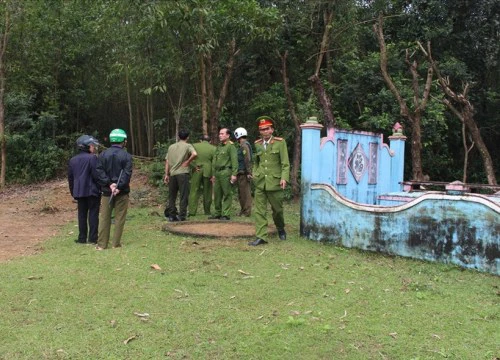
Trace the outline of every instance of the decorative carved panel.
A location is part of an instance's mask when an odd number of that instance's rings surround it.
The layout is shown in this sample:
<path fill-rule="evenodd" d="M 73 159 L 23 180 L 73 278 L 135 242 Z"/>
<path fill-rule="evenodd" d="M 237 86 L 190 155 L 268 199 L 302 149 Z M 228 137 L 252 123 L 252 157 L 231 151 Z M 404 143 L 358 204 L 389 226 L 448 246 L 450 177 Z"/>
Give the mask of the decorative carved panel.
<path fill-rule="evenodd" d="M 347 150 L 348 140 L 337 140 L 337 184 L 347 184 Z"/>
<path fill-rule="evenodd" d="M 368 184 L 377 184 L 378 164 L 378 143 L 372 142 L 370 142 L 369 147 L 369 161 Z"/>
<path fill-rule="evenodd" d="M 362 178 L 368 167 L 368 159 L 363 149 L 362 145 L 358 143 L 358 144 L 351 154 L 348 161 L 348 166 L 351 172 L 357 183 L 359 183 Z"/>

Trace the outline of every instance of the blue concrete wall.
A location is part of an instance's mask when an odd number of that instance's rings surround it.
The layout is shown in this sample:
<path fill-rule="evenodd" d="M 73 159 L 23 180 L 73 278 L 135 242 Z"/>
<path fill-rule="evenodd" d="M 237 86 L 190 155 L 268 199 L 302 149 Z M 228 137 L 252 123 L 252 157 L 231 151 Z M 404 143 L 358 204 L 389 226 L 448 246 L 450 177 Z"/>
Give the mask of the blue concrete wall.
<path fill-rule="evenodd" d="M 318 143 L 319 130 L 315 128 L 303 128 L 303 138 L 310 139 L 306 141 L 316 144 L 315 149 L 307 149 L 310 145 L 306 144 L 302 152 L 306 156 L 303 162 L 314 161 L 317 169 L 322 171 L 303 172 L 303 181 L 332 184 L 344 196 L 357 202 L 369 204 L 377 204 L 377 194 L 393 191 L 398 191 L 402 189 L 400 182 L 403 182 L 404 158 L 404 148 L 405 136 L 390 137 L 390 146 L 384 143 L 382 135 L 368 132 L 350 131 L 335 129 L 328 129 L 327 136 Z M 356 163 L 361 170 L 358 178 L 353 170 Z M 359 161 L 349 161 L 357 155 Z"/>
<path fill-rule="evenodd" d="M 309 239 L 345 246 L 426 260 L 450 263 L 499 275 L 500 255 L 500 203 L 498 198 L 474 194 L 452 195 L 434 192 L 422 193 L 400 193 L 403 174 L 404 140 L 399 137 L 391 139 L 390 151 L 386 151 L 383 145 L 379 145 L 377 184 L 368 184 L 368 180 L 363 178 L 350 184 L 338 184 L 338 158 L 336 142 L 347 139 L 351 149 L 365 141 L 374 142 L 374 137 L 358 140 L 357 136 L 367 137 L 364 133 L 329 132 L 326 138 L 320 139 L 321 124 L 303 124 L 302 155 L 302 177 L 301 234 Z M 378 196 L 384 194 L 384 204 L 398 204 L 393 206 L 374 205 Z"/>

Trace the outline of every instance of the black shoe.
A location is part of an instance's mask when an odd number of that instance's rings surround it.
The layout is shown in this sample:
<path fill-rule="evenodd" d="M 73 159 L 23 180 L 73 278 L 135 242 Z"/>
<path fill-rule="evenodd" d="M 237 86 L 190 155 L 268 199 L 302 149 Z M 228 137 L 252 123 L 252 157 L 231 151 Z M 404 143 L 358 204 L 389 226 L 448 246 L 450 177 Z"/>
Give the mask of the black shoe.
<path fill-rule="evenodd" d="M 264 240 L 259 238 L 256 238 L 256 240 L 252 242 L 249 242 L 248 245 L 251 246 L 255 246 L 267 244 L 267 241 Z"/>
<path fill-rule="evenodd" d="M 83 241 L 76 239 L 74 242 L 77 244 L 86 244 L 86 241 L 85 240 Z"/>
<path fill-rule="evenodd" d="M 186 217 L 181 216 L 177 216 L 177 220 L 180 221 L 186 221 Z"/>
<path fill-rule="evenodd" d="M 282 230 L 278 230 L 278 235 L 280 240 L 286 240 L 286 233 L 284 229 Z"/>
<path fill-rule="evenodd" d="M 176 216 L 169 216 L 168 219 L 170 222 L 174 222 L 178 221 L 178 217 Z"/>
<path fill-rule="evenodd" d="M 217 216 L 213 215 L 215 216 L 209 216 L 208 219 L 211 220 L 217 220 L 221 219 L 221 216 Z"/>
<path fill-rule="evenodd" d="M 229 221 L 230 219 L 230 217 L 228 216 L 222 216 L 221 215 L 220 220 L 224 220 Z"/>
<path fill-rule="evenodd" d="M 97 240 L 93 241 L 89 241 L 89 244 L 96 245 L 97 245 Z"/>

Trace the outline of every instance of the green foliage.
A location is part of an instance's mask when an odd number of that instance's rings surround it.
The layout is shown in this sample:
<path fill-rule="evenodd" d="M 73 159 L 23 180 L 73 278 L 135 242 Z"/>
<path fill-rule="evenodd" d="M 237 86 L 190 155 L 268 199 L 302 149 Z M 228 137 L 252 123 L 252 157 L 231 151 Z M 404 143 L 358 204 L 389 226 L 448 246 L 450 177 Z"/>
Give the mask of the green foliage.
<path fill-rule="evenodd" d="M 6 98 L 7 115 L 6 122 L 6 140 L 7 154 L 6 179 L 10 182 L 30 183 L 50 179 L 56 176 L 65 166 L 69 151 L 65 151 L 57 145 L 57 141 L 65 142 L 64 138 L 56 137 L 60 123 L 57 117 L 48 113 L 36 114 L 29 114 L 29 109 L 32 104 L 31 98 L 23 94 L 15 94 L 11 93 Z"/>
<path fill-rule="evenodd" d="M 295 109 L 300 120 L 312 115 L 322 118 L 321 110 L 308 78 L 315 73 L 316 61 L 325 26 L 330 30 L 329 42 L 320 70 L 320 77 L 332 104 L 338 127 L 389 133 L 393 123 L 402 121 L 399 106 L 383 82 L 379 66 L 379 49 L 372 30 L 373 22 L 381 11 L 385 16 L 384 31 L 389 52 L 389 72 L 411 108 L 413 95 L 404 58 L 406 48 L 420 60 L 421 84 L 427 68 L 415 41 L 431 41 L 433 56 L 455 90 L 459 91 L 466 81 L 470 86 L 469 94 L 476 111 L 474 116 L 491 154 L 500 153 L 500 96 L 500 63 L 499 14 L 495 0 L 478 0 L 471 7 L 468 0 L 446 1 L 435 0 L 317 1 L 289 0 L 285 1 L 251 0 L 210 1 L 206 0 L 153 1 L 123 0 L 68 1 L 12 1 L 12 25 L 5 59 L 6 79 L 6 103 L 15 98 L 18 104 L 25 102 L 24 113 L 14 114 L 10 105 L 6 115 L 7 134 L 13 139 L 16 135 L 25 136 L 35 121 L 40 137 L 53 139 L 54 144 L 68 152 L 72 145 L 72 134 L 83 133 L 108 134 L 112 128 L 123 128 L 131 135 L 141 132 L 141 142 L 148 145 L 148 156 L 154 143 L 166 143 L 175 138 L 175 116 L 195 134 L 202 133 L 201 110 L 200 54 L 211 61 L 214 93 L 209 108 L 216 105 L 227 70 L 228 45 L 233 39 L 237 43 L 234 70 L 219 120 L 232 127 L 241 126 L 248 128 L 252 140 L 258 136 L 254 120 L 263 113 L 272 116 L 277 120 L 277 133 L 289 140 L 296 136 L 283 90 L 281 55 L 288 52 L 287 73 Z M 461 131 L 455 131 L 458 120 L 449 110 L 436 104 L 443 95 L 433 86 L 431 103 L 423 116 L 424 172 L 436 172 L 436 180 L 452 180 L 445 177 L 462 172 Z M 470 167 L 481 182 L 482 172 L 479 153 L 471 151 Z M 132 130 L 129 122 L 128 91 L 131 96 Z M 325 25 L 327 11 L 333 13 L 333 23 Z M 9 174 L 11 181 L 22 172 L 17 169 Z M 500 169 L 500 157 L 493 157 L 496 168 Z M 146 137 L 146 129 L 155 129 Z M 446 168 L 437 170 L 437 163 Z"/>
<path fill-rule="evenodd" d="M 68 159 L 68 155 L 61 149 L 55 145 L 53 140 L 49 138 L 42 139 L 34 136 L 30 137 L 34 134 L 30 131 L 27 135 L 16 134 L 12 136 L 7 136 L 7 147 L 8 151 L 7 164 L 7 172 L 6 176 L 7 180 L 13 182 L 28 183 L 42 181 L 53 178 L 63 170 L 63 163 L 60 159 Z"/>

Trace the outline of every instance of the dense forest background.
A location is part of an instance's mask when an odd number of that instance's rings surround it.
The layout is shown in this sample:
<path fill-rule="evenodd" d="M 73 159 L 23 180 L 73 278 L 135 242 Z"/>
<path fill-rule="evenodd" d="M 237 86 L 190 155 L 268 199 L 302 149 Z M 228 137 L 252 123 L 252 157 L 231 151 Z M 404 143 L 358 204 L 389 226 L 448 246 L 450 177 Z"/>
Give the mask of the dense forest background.
<path fill-rule="evenodd" d="M 477 183 L 496 183 L 498 178 L 500 143 L 500 2 L 496 0 L 223 0 L 50 0 L 30 1 L 2 0 L 0 4 L 0 140 L 2 152 L 1 171 L 5 182 L 32 182 L 52 178 L 65 170 L 67 159 L 74 153 L 74 141 L 82 133 L 92 134 L 107 146 L 107 136 L 112 128 L 123 128 L 129 135 L 128 150 L 136 156 L 161 158 L 179 128 L 189 128 L 192 142 L 204 132 L 216 139 L 217 126 L 246 127 L 251 141 L 257 138 L 256 118 L 265 114 L 276 119 L 276 134 L 288 140 L 292 159 L 300 149 L 299 124 L 314 115 L 326 126 L 380 132 L 389 136 L 396 121 L 401 123 L 408 138 L 405 179 L 429 179 L 437 181 L 464 180 Z"/>

